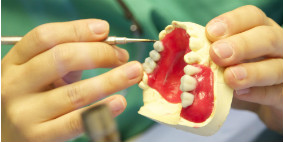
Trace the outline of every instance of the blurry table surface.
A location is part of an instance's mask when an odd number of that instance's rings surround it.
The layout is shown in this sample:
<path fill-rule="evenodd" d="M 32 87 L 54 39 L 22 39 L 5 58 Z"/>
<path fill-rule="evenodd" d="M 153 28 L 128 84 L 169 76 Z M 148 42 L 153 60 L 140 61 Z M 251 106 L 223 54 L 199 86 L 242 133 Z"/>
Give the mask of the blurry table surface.
<path fill-rule="evenodd" d="M 266 127 L 256 114 L 248 111 L 241 110 L 231 109 L 229 114 L 225 122 L 218 132 L 211 136 L 205 137 L 207 136 L 201 136 L 197 135 L 187 132 L 175 129 L 175 128 L 160 124 L 155 125 L 140 135 L 128 140 L 130 142 L 146 142 L 150 141 L 155 142 L 175 142 L 173 141 L 180 142 L 210 142 L 214 141 L 221 142 L 251 142 L 256 140 L 262 133 L 262 132 L 266 130 Z"/>

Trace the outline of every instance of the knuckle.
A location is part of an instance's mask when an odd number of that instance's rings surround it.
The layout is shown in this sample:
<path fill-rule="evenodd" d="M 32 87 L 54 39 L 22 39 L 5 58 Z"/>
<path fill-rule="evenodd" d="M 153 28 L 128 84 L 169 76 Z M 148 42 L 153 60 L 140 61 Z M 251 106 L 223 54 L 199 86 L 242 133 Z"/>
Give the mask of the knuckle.
<path fill-rule="evenodd" d="M 49 139 L 53 139 L 50 137 L 50 133 L 47 133 L 47 131 L 38 125 L 39 126 L 34 126 L 29 128 L 27 132 L 24 132 L 27 142 L 32 142 L 40 140 L 43 142 L 52 141 Z"/>
<path fill-rule="evenodd" d="M 244 7 L 247 8 L 249 11 L 254 12 L 255 12 L 258 19 L 256 19 L 260 21 L 260 23 L 264 24 L 266 21 L 266 16 L 264 12 L 259 8 L 253 5 L 248 5 Z"/>
<path fill-rule="evenodd" d="M 283 83 L 283 59 L 276 59 L 277 65 L 275 65 L 279 67 L 278 68 L 277 75 L 278 73 L 277 77 L 278 81 L 277 79 L 276 84 L 280 84 Z"/>
<path fill-rule="evenodd" d="M 243 34 L 240 34 L 230 39 L 229 41 L 232 45 L 235 48 L 233 48 L 235 53 L 233 58 L 232 59 L 237 62 L 241 61 L 249 56 L 250 55 L 247 55 L 248 52 L 247 51 L 249 46 L 249 42 L 247 37 Z"/>
<path fill-rule="evenodd" d="M 1 99 L 3 99 L 2 101 L 6 102 L 6 100 L 7 102 L 9 98 L 13 93 L 14 87 L 12 86 L 16 85 L 12 82 L 15 82 L 15 79 L 8 79 L 4 78 L 4 80 L 2 77 L 1 82 Z M 4 82 L 2 81 L 3 79 L 4 81 Z"/>
<path fill-rule="evenodd" d="M 50 28 L 49 24 L 44 24 L 42 25 L 41 25 L 35 28 L 32 33 L 32 37 L 34 40 L 36 42 L 41 45 L 45 45 L 49 47 L 52 47 L 54 45 L 54 41 L 51 41 L 55 38 L 52 38 L 52 30 L 53 32 L 52 28 Z"/>
<path fill-rule="evenodd" d="M 72 60 L 71 57 L 72 59 L 71 55 L 72 57 L 71 49 L 69 48 L 65 48 L 60 46 L 60 45 L 53 48 L 52 47 L 52 51 L 54 63 L 56 68 L 57 68 L 57 72 L 62 75 L 66 74 L 68 71 L 68 64 L 70 64 Z"/>
<path fill-rule="evenodd" d="M 83 96 L 81 89 L 82 88 L 78 85 L 73 85 L 69 87 L 68 86 L 66 92 L 67 98 L 71 107 L 74 109 L 76 109 L 84 105 L 86 101 Z"/>
<path fill-rule="evenodd" d="M 272 53 L 276 53 L 278 52 L 280 56 L 280 53 L 282 54 L 282 52 L 281 53 L 280 50 L 281 48 L 281 51 L 283 51 L 282 45 L 283 47 L 283 41 L 281 39 L 283 38 L 282 33 L 282 31 L 279 31 L 278 28 L 274 27 L 268 27 L 268 30 L 266 27 L 266 33 L 271 33 L 269 34 L 268 35 L 268 39 L 270 42 L 270 46 L 273 50 L 272 49 Z"/>
<path fill-rule="evenodd" d="M 107 62 L 111 65 L 115 65 L 116 64 L 118 60 L 116 60 L 115 56 L 116 57 L 114 49 L 115 51 L 115 49 L 110 46 L 107 45 L 103 47 L 104 52 L 102 53 L 104 53 L 104 57 L 106 57 Z"/>
<path fill-rule="evenodd" d="M 101 67 L 105 67 L 110 65 L 114 65 L 118 63 L 116 62 L 119 60 L 115 60 L 115 56 L 116 57 L 114 49 L 110 46 L 104 44 L 98 45 L 100 47 L 95 49 L 98 51 L 94 52 L 95 55 L 93 56 L 95 59 L 94 61 L 97 66 Z"/>
<path fill-rule="evenodd" d="M 279 46 L 278 43 L 279 43 L 277 39 L 277 30 L 274 28 L 270 26 L 260 26 L 262 33 L 270 33 L 266 35 L 266 39 L 268 43 L 268 46 L 270 46 L 266 48 L 268 48 L 270 53 L 271 53 L 278 52 L 276 51 L 278 46 Z"/>
<path fill-rule="evenodd" d="M 25 126 L 26 125 L 27 125 L 25 120 L 27 119 L 23 116 L 21 115 L 24 114 L 26 109 L 25 108 L 25 107 L 18 108 L 18 106 L 16 105 L 9 105 L 6 109 L 6 114 L 5 114 L 8 119 L 11 123 L 11 124 L 19 129 Z"/>
<path fill-rule="evenodd" d="M 39 140 L 46 141 L 46 138 L 45 138 L 47 134 L 45 134 L 41 132 L 31 129 L 28 130 L 30 131 L 25 133 L 26 140 L 27 142 L 31 142 L 41 139 Z"/>
<path fill-rule="evenodd" d="M 17 68 L 16 74 L 14 68 L 10 68 L 4 76 L 2 76 L 1 83 L 1 89 L 2 87 L 1 93 L 3 98 L 6 99 L 6 98 L 11 96 L 18 93 L 16 92 L 19 92 L 20 88 L 16 88 L 22 84 L 22 80 L 18 79 L 20 78 L 28 73 L 26 68 L 22 68 L 22 69 Z M 21 92 L 21 94 L 24 94 L 26 92 Z"/>
<path fill-rule="evenodd" d="M 82 124 L 81 119 L 78 118 L 80 117 L 71 117 L 70 116 L 69 121 L 68 120 L 66 125 L 68 126 L 66 126 L 68 131 L 72 134 L 74 134 L 72 135 L 78 134 L 82 132 Z"/>
<path fill-rule="evenodd" d="M 74 42 L 78 42 L 83 40 L 83 39 L 79 31 L 80 31 L 79 28 L 78 24 L 74 23 L 71 24 L 73 33 L 72 36 L 73 34 L 74 38 L 72 38 Z"/>
<path fill-rule="evenodd" d="M 107 87 L 108 86 L 117 86 L 117 84 L 113 78 L 112 76 L 107 76 L 105 79 Z"/>

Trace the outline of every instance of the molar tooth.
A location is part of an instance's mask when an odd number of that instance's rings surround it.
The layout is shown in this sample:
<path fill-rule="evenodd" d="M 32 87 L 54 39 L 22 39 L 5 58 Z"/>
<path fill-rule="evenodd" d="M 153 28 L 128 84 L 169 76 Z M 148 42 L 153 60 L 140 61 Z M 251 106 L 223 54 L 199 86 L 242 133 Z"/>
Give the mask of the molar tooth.
<path fill-rule="evenodd" d="M 174 29 L 175 28 L 171 25 L 167 26 L 165 29 L 166 33 L 169 33 L 173 31 Z"/>
<path fill-rule="evenodd" d="M 161 41 L 156 41 L 153 45 L 154 49 L 159 52 L 163 51 L 164 49 L 164 47 Z"/>
<path fill-rule="evenodd" d="M 189 106 L 193 103 L 194 99 L 194 95 L 190 93 L 186 92 L 184 92 L 181 94 L 182 106 L 184 108 L 185 108 Z"/>
<path fill-rule="evenodd" d="M 184 92 L 191 91 L 195 89 L 197 84 L 197 80 L 194 78 L 188 75 L 184 75 L 181 79 L 180 91 L 181 90 Z"/>
<path fill-rule="evenodd" d="M 190 37 L 193 38 L 199 38 L 199 32 L 201 31 L 197 30 L 190 30 L 189 33 Z"/>
<path fill-rule="evenodd" d="M 143 63 L 143 67 L 146 73 L 152 73 L 156 66 L 156 63 L 149 57 L 145 59 L 145 63 Z"/>
<path fill-rule="evenodd" d="M 148 63 L 149 66 L 154 69 L 156 67 L 156 63 L 152 60 L 154 59 L 152 59 L 149 57 L 145 59 L 145 63 Z"/>
<path fill-rule="evenodd" d="M 189 75 L 193 75 L 199 73 L 201 70 L 201 68 L 190 65 L 186 65 L 184 69 L 185 74 Z"/>
<path fill-rule="evenodd" d="M 192 51 L 188 53 L 184 56 L 184 58 L 185 62 L 189 64 L 198 63 L 202 60 L 201 59 L 200 56 L 196 53 Z"/>
<path fill-rule="evenodd" d="M 149 74 L 150 73 L 152 73 L 153 69 L 151 68 L 150 67 L 148 63 L 143 63 L 142 65 L 145 72 Z"/>
<path fill-rule="evenodd" d="M 149 54 L 152 59 L 152 60 L 157 61 L 160 59 L 160 55 L 156 50 L 152 50 Z"/>

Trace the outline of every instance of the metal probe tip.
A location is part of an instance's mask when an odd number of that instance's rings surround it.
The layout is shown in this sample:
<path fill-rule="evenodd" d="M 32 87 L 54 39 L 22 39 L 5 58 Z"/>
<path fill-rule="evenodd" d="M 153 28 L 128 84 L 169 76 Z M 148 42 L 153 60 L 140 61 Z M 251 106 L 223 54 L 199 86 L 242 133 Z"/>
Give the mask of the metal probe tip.
<path fill-rule="evenodd" d="M 121 37 L 117 37 L 111 36 L 104 40 L 105 43 L 113 45 L 118 44 L 124 44 L 138 42 L 154 42 L 158 40 L 146 39 L 141 39 L 133 38 Z M 15 44 L 23 38 L 21 37 L 17 37 L 15 36 L 11 37 L 7 37 L 3 36 L 5 37 L 1 37 L 1 44 L 4 45 L 11 45 Z"/>
<path fill-rule="evenodd" d="M 108 37 L 104 42 L 108 43 L 109 44 L 124 44 L 128 43 L 141 42 L 154 42 L 157 40 L 145 39 L 130 38 L 122 37 Z"/>

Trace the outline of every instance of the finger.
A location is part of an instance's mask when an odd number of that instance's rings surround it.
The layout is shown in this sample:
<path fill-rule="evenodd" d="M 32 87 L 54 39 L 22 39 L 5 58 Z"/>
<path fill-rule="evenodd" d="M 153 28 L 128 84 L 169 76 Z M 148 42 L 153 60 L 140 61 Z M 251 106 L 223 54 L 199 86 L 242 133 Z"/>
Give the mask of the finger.
<path fill-rule="evenodd" d="M 110 110 L 115 117 L 125 110 L 127 104 L 125 99 L 123 96 L 119 95 L 115 95 L 105 99 L 94 104 L 80 109 L 67 114 L 53 120 L 49 121 L 46 122 L 40 125 L 38 129 L 41 130 L 41 133 L 46 134 L 52 135 L 54 139 L 50 141 L 65 141 L 80 135 L 84 130 L 83 129 L 81 114 L 86 110 L 96 106 L 99 104 L 106 104 L 108 105 Z"/>
<path fill-rule="evenodd" d="M 80 80 L 81 80 L 82 72 L 83 71 L 72 71 L 74 72 L 70 72 L 61 79 L 67 84 L 71 84 Z"/>
<path fill-rule="evenodd" d="M 142 70 L 140 62 L 133 61 L 122 66 L 116 68 L 106 73 L 96 77 L 89 79 L 77 82 L 51 91 L 41 96 L 45 103 L 39 106 L 41 111 L 46 113 L 40 114 L 45 116 L 43 118 L 54 118 L 62 115 L 77 109 L 85 106 L 109 95 L 121 90 L 129 87 L 140 81 L 142 77 Z"/>
<path fill-rule="evenodd" d="M 259 26 L 252 29 L 239 34 L 234 35 L 229 37 L 225 39 L 219 40 L 213 43 L 210 50 L 210 55 L 212 60 L 217 64 L 221 66 L 227 66 L 237 64 L 243 61 L 248 59 L 252 59 L 264 56 L 271 57 L 283 57 L 283 31 L 282 29 L 278 30 L 278 28 L 269 26 Z"/>
<path fill-rule="evenodd" d="M 68 22 L 53 23 L 47 24 L 42 25 L 37 27 L 28 33 L 12 48 L 11 53 L 9 53 L 11 62 L 15 64 L 20 64 L 24 63 L 33 57 L 59 44 L 71 42 L 81 42 L 96 41 L 100 41 L 106 38 L 108 34 L 109 30 L 109 25 L 106 21 L 95 19 L 87 19 L 85 20 L 80 20 Z"/>
<path fill-rule="evenodd" d="M 113 47 L 105 43 L 95 42 L 90 43 L 68 43 L 59 45 L 50 50 L 39 55 L 35 57 L 26 63 L 22 65 L 21 71 L 19 68 L 19 72 L 27 72 L 24 78 L 26 85 L 28 81 L 30 85 L 26 89 L 33 91 L 40 90 L 40 88 L 44 87 L 49 84 L 63 77 L 68 73 L 73 71 L 77 71 L 90 69 L 97 68 L 110 67 L 114 67 L 120 65 L 124 63 L 128 60 L 129 56 L 126 50 L 117 47 Z"/>
<path fill-rule="evenodd" d="M 258 103 L 248 102 L 243 100 L 237 99 L 236 93 L 234 90 L 234 94 L 232 102 L 231 107 L 235 109 L 245 110 L 249 110 L 254 112 L 257 113 L 260 106 Z"/>
<path fill-rule="evenodd" d="M 54 82 L 54 87 L 56 88 L 69 84 L 76 82 L 80 80 L 81 80 L 82 72 L 83 71 L 74 71 L 72 72 L 71 72 L 66 75 L 62 78 Z"/>
<path fill-rule="evenodd" d="M 255 87 L 238 90 L 236 90 L 236 95 L 234 95 L 237 99 L 260 104 L 264 105 L 273 106 L 279 109 L 282 109 L 283 107 L 283 84 L 276 84 L 278 85 L 259 87 Z"/>
<path fill-rule="evenodd" d="M 257 62 L 249 63 L 245 63 L 227 68 L 225 69 L 224 74 L 224 78 L 226 83 L 231 87 L 237 90 L 247 88 L 258 86 L 269 86 L 273 85 L 280 84 L 283 82 L 283 59 L 267 59 L 269 60 L 265 60 Z"/>
<path fill-rule="evenodd" d="M 256 7 L 251 5 L 247 5 L 249 6 L 244 6 L 231 11 L 223 14 L 213 19 L 207 24 L 206 29 L 206 34 L 208 38 L 210 41 L 214 41 L 225 38 L 232 35 L 242 32 L 257 26 L 264 25 L 268 25 L 269 23 L 268 19 L 263 11 Z"/>

